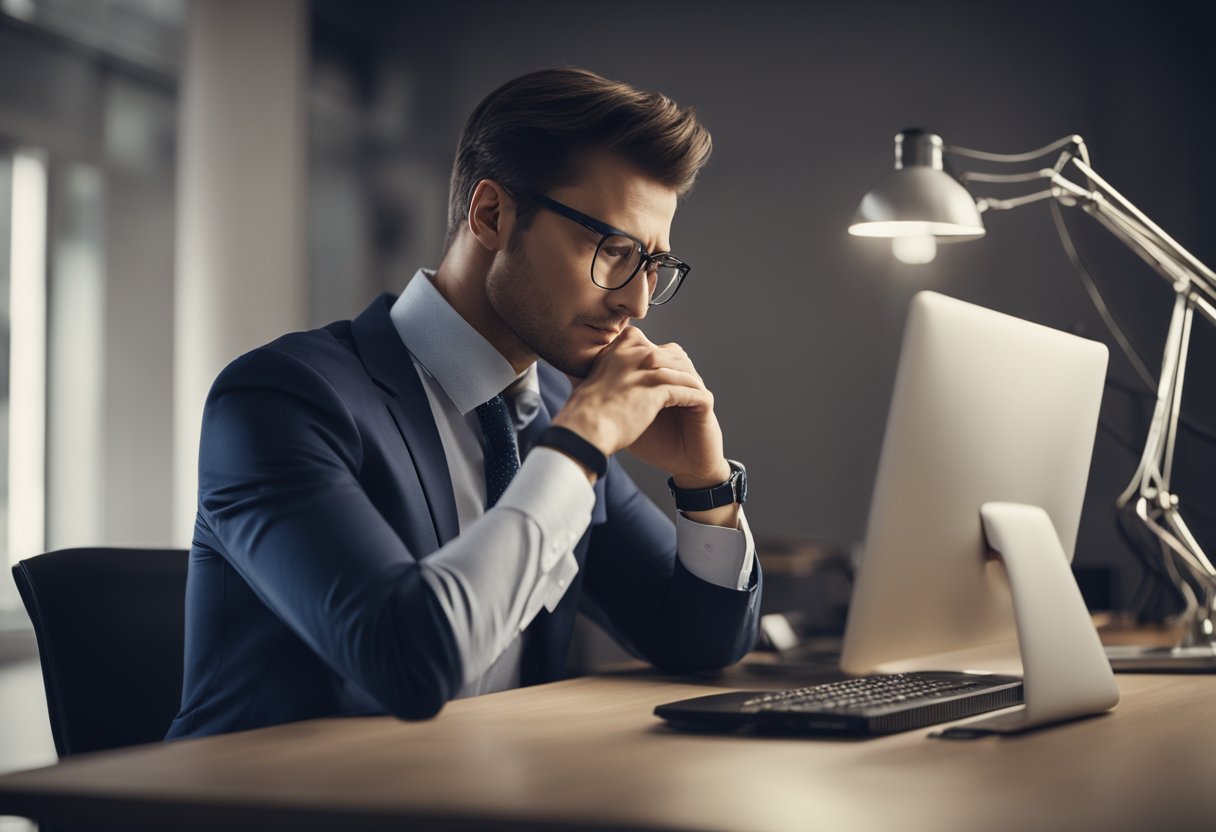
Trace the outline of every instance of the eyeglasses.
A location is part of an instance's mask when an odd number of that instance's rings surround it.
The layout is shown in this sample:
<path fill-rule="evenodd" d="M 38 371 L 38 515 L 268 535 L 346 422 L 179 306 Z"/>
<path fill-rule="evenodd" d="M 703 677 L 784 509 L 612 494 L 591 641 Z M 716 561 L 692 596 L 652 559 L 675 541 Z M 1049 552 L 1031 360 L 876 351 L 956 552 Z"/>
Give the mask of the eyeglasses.
<path fill-rule="evenodd" d="M 591 264 L 591 279 L 595 285 L 609 291 L 623 288 L 640 272 L 644 272 L 649 285 L 650 305 L 655 307 L 672 299 L 691 269 L 689 265 L 667 252 L 649 253 L 643 243 L 633 236 L 582 213 L 544 195 L 535 195 L 534 199 L 545 208 L 575 222 L 601 236 Z"/>

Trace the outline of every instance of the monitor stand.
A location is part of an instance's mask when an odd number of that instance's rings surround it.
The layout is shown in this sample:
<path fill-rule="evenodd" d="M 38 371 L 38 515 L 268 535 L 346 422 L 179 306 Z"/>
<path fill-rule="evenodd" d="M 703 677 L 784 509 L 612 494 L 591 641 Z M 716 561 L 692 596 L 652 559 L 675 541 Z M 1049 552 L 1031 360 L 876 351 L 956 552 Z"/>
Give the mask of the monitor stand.
<path fill-rule="evenodd" d="M 1009 581 L 1023 673 L 1025 705 L 963 726 L 970 731 L 1011 733 L 1107 711 L 1119 701 L 1119 693 L 1108 661 L 1051 520 L 1043 509 L 1021 503 L 984 503 L 980 512 L 987 541 L 1003 562 Z"/>

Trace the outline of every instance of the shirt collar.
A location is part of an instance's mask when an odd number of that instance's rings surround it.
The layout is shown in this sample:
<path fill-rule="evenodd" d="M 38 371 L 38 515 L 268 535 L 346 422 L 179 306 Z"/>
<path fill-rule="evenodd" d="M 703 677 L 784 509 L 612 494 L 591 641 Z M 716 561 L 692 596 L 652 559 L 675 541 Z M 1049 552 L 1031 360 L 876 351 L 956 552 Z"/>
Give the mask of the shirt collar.
<path fill-rule="evenodd" d="M 539 380 L 535 362 L 518 376 L 508 361 L 449 304 L 432 282 L 434 274 L 433 270 L 419 269 L 391 307 L 390 316 L 398 335 L 411 354 L 435 380 L 463 416 L 505 390 L 510 398 L 518 400 L 518 393 L 528 393 L 527 400 L 539 400 Z M 516 407 L 517 422 L 521 415 Z"/>

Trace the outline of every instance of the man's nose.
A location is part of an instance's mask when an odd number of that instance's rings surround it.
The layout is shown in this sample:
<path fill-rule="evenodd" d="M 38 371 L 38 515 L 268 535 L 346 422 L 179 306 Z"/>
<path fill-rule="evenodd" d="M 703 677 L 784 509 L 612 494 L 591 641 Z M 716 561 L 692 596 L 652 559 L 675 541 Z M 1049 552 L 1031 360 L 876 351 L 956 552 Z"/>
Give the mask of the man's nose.
<path fill-rule="evenodd" d="M 634 319 L 641 319 L 645 317 L 650 305 L 650 287 L 644 267 L 626 285 L 610 293 L 613 297 L 614 308 Z"/>

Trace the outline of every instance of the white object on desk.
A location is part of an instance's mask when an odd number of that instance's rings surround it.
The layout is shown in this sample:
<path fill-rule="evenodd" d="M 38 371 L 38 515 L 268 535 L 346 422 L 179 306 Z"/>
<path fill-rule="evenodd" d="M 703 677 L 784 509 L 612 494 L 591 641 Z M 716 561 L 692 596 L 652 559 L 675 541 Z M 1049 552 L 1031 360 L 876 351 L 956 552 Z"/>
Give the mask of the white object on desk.
<path fill-rule="evenodd" d="M 1025 704 L 1021 708 L 968 724 L 966 728 L 1006 732 L 1017 731 L 1104 711 L 1117 705 L 1119 694 L 1112 671 L 1051 520 L 1042 508 L 1012 503 L 987 503 L 980 509 L 987 541 L 1000 555 L 1010 586 L 1022 665 Z"/>
<path fill-rule="evenodd" d="M 975 670 L 1025 675 L 1027 705 L 989 730 L 1016 730 L 1106 710 L 1117 701 L 1112 675 L 1068 565 L 1075 545 L 1105 377 L 1108 350 L 1101 344 L 930 292 L 920 292 L 912 301 L 888 419 L 864 547 L 855 583 L 840 664 L 851 674 L 919 670 Z M 990 541 L 1005 562 L 988 557 Z"/>

